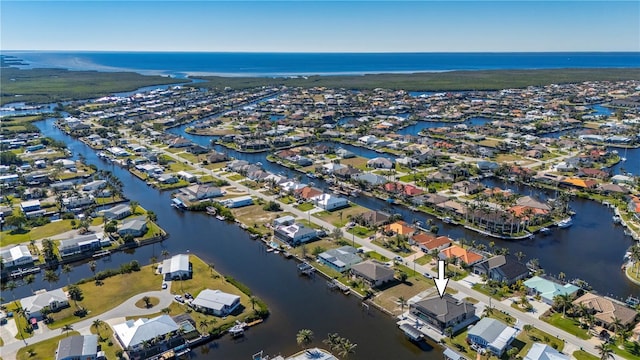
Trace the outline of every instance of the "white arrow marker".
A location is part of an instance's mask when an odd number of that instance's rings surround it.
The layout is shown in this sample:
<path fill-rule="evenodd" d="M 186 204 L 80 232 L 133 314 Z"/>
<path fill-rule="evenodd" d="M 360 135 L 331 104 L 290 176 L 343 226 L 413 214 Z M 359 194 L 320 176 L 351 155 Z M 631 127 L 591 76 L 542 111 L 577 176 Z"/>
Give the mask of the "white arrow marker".
<path fill-rule="evenodd" d="M 445 261 L 443 260 L 438 260 L 438 278 L 434 279 L 435 284 L 437 288 L 440 298 L 442 298 L 445 292 L 445 290 L 449 280 L 448 278 L 445 278 Z"/>

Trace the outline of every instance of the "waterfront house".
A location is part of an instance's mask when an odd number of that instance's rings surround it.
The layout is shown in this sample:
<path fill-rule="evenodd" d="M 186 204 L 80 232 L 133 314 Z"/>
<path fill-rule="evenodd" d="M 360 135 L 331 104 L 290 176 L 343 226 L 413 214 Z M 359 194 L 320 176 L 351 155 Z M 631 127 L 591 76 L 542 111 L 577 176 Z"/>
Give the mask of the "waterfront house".
<path fill-rule="evenodd" d="M 478 319 L 475 315 L 476 309 L 474 305 L 464 300 L 458 300 L 449 294 L 445 294 L 442 298 L 437 295 L 423 299 L 411 304 L 409 310 L 411 316 L 444 335 L 445 329 L 451 327 L 454 333 L 462 329 Z"/>
<path fill-rule="evenodd" d="M 107 184 L 105 180 L 96 180 L 91 182 L 84 185 L 83 184 L 82 190 L 88 192 L 99 190 L 105 187 L 106 187 Z"/>
<path fill-rule="evenodd" d="M 294 217 L 290 215 L 286 215 L 275 219 L 273 221 L 273 226 L 275 227 L 291 225 L 295 223 L 295 217 Z"/>
<path fill-rule="evenodd" d="M 357 156 L 354 153 L 347 150 L 343 148 L 340 148 L 335 151 L 336 155 L 344 159 L 353 158 Z"/>
<path fill-rule="evenodd" d="M 349 270 L 351 266 L 361 262 L 362 260 L 357 254 L 357 249 L 351 246 L 343 246 L 336 249 L 331 249 L 326 251 L 319 254 L 317 258 L 319 263 L 326 265 L 331 268 L 341 273 Z"/>
<path fill-rule="evenodd" d="M 437 236 L 433 234 L 423 232 L 418 234 L 413 235 L 409 240 L 410 244 L 418 246 L 424 253 L 430 253 L 435 250 L 439 252 L 452 245 L 452 240 L 446 236 Z"/>
<path fill-rule="evenodd" d="M 126 219 L 118 229 L 117 232 L 122 238 L 127 235 L 131 235 L 135 237 L 139 237 L 145 234 L 148 228 L 147 226 L 147 222 L 144 216 L 140 216 L 130 219 Z"/>
<path fill-rule="evenodd" d="M 163 174 L 157 177 L 157 181 L 161 184 L 165 184 L 165 185 L 178 183 L 179 181 L 179 179 L 175 176 L 172 174 Z"/>
<path fill-rule="evenodd" d="M 598 322 L 604 326 L 612 329 L 615 319 L 619 319 L 623 327 L 629 327 L 634 324 L 638 315 L 637 311 L 628 307 L 624 304 L 615 300 L 597 295 L 589 292 L 574 300 L 573 303 L 576 307 L 582 305 L 588 309 Z"/>
<path fill-rule="evenodd" d="M 294 191 L 294 196 L 299 199 L 310 200 L 315 197 L 319 196 L 323 194 L 322 190 L 313 187 L 307 186 L 302 188 L 301 188 Z"/>
<path fill-rule="evenodd" d="M 2 260 L 3 268 L 6 269 L 22 267 L 29 267 L 33 265 L 34 261 L 33 256 L 30 251 L 26 245 L 18 245 L 13 247 L 0 251 L 0 256 Z"/>
<path fill-rule="evenodd" d="M 186 196 L 189 201 L 195 201 L 213 198 L 214 197 L 218 197 L 223 195 L 222 190 L 218 187 L 212 186 L 208 184 L 197 184 L 186 187 L 179 191 Z"/>
<path fill-rule="evenodd" d="M 390 160 L 386 158 L 381 157 L 377 157 L 371 159 L 367 161 L 367 167 L 378 169 L 389 169 L 393 168 L 393 162 Z"/>
<path fill-rule="evenodd" d="M 180 345 L 184 343 L 184 339 L 179 335 L 180 327 L 169 315 L 161 315 L 151 319 L 143 318 L 135 320 L 128 320 L 123 323 L 116 324 L 112 326 L 115 337 L 129 356 L 129 358 L 146 358 L 163 351 Z"/>
<path fill-rule="evenodd" d="M 74 168 L 76 167 L 76 163 L 74 161 L 66 159 L 59 159 L 54 161 L 53 160 L 53 164 L 61 167 L 65 169 L 69 169 Z"/>
<path fill-rule="evenodd" d="M 275 228 L 274 234 L 277 238 L 290 244 L 295 246 L 301 244 L 309 242 L 316 239 L 318 237 L 318 233 L 315 229 L 309 228 L 304 225 L 300 223 L 293 223 L 295 224 L 280 226 Z"/>
<path fill-rule="evenodd" d="M 253 200 L 251 196 L 242 196 L 240 197 L 232 198 L 219 201 L 221 204 L 228 208 L 237 208 L 251 205 L 253 204 Z"/>
<path fill-rule="evenodd" d="M 82 208 L 87 207 L 95 203 L 95 199 L 91 196 L 74 196 L 68 197 L 63 199 L 63 205 L 66 210 L 78 209 Z"/>
<path fill-rule="evenodd" d="M 356 168 L 349 165 L 349 166 L 344 167 L 333 171 L 333 175 L 341 179 L 351 179 L 353 176 L 362 172 L 361 170 Z"/>
<path fill-rule="evenodd" d="M 13 184 L 15 184 L 19 182 L 19 176 L 16 174 L 10 174 L 6 175 L 0 176 L 0 184 L 8 185 Z"/>
<path fill-rule="evenodd" d="M 55 312 L 61 309 L 68 307 L 69 303 L 67 297 L 62 288 L 49 291 L 44 289 L 42 290 L 36 291 L 34 295 L 21 299 L 20 298 L 20 303 L 26 314 L 26 318 L 35 318 L 38 320 L 43 320 L 42 309 L 46 307 L 50 310 Z"/>
<path fill-rule="evenodd" d="M 99 358 L 104 358 L 104 354 L 102 351 L 98 352 L 98 335 L 81 335 L 66 337 L 60 340 L 55 355 L 55 360 L 95 360 Z"/>
<path fill-rule="evenodd" d="M 517 281 L 526 278 L 529 274 L 528 268 L 513 255 L 498 255 L 478 262 L 473 267 L 473 273 L 480 275 L 486 275 L 488 279 L 495 280 L 499 282 L 503 282 L 509 285 L 513 284 Z"/>
<path fill-rule="evenodd" d="M 70 190 L 74 188 L 74 186 L 73 182 L 69 181 L 58 181 L 60 182 L 53 183 L 49 186 L 55 191 L 57 191 Z"/>
<path fill-rule="evenodd" d="M 201 291 L 191 303 L 190 306 L 200 312 L 208 314 L 212 314 L 220 317 L 229 315 L 240 306 L 240 296 L 230 294 L 217 290 L 206 289 Z"/>
<path fill-rule="evenodd" d="M 206 160 L 210 163 L 215 163 L 222 162 L 230 160 L 229 159 L 228 155 L 225 153 L 216 152 L 214 151 L 213 153 L 208 155 Z"/>
<path fill-rule="evenodd" d="M 416 230 L 405 222 L 403 221 L 396 221 L 396 222 L 386 225 L 384 229 L 386 233 L 387 232 L 390 232 L 399 235 L 407 236 L 411 236 Z"/>
<path fill-rule="evenodd" d="M 361 225 L 373 227 L 382 225 L 388 222 L 390 215 L 382 212 L 372 210 L 364 213 L 360 217 Z"/>
<path fill-rule="evenodd" d="M 357 182 L 362 182 L 366 183 L 371 186 L 378 186 L 383 184 L 387 182 L 386 178 L 382 176 L 376 174 L 370 173 L 359 173 L 355 174 L 350 177 Z"/>
<path fill-rule="evenodd" d="M 58 248 L 60 256 L 64 258 L 71 256 L 83 254 L 89 255 L 95 251 L 99 250 L 104 246 L 108 246 L 110 242 L 109 238 L 104 236 L 105 235 L 101 232 L 83 235 L 80 235 L 70 239 L 61 240 Z"/>
<path fill-rule="evenodd" d="M 196 176 L 186 171 L 180 171 L 176 173 L 176 175 L 177 177 L 186 181 L 190 183 L 193 182 L 195 182 L 197 178 Z"/>
<path fill-rule="evenodd" d="M 515 338 L 517 330 L 507 325 L 496 319 L 485 317 L 468 330 L 467 340 L 473 344 L 479 345 L 480 347 L 485 348 L 496 356 L 500 357 Z"/>
<path fill-rule="evenodd" d="M 550 305 L 554 305 L 554 297 L 558 295 L 568 295 L 573 296 L 580 288 L 572 284 L 567 283 L 563 285 L 547 279 L 535 276 L 523 282 L 530 295 L 539 295 L 544 303 Z"/>
<path fill-rule="evenodd" d="M 482 255 L 476 253 L 458 246 L 454 245 L 440 251 L 438 257 L 442 260 L 446 260 L 453 263 L 462 262 L 466 263 L 468 265 L 473 265 L 479 262 L 483 259 Z"/>
<path fill-rule="evenodd" d="M 109 220 L 119 220 L 131 215 L 131 207 L 127 204 L 118 204 L 108 209 L 101 211 L 102 215 Z"/>
<path fill-rule="evenodd" d="M 165 280 L 169 280 L 190 279 L 192 276 L 192 265 L 189 260 L 189 254 L 179 254 L 173 256 L 169 259 L 165 259 L 162 264 L 160 270 L 162 275 Z"/>
<path fill-rule="evenodd" d="M 324 194 L 319 195 L 309 199 L 317 206 L 328 211 L 332 211 L 337 209 L 344 208 L 349 206 L 349 202 L 347 199 L 329 194 L 324 193 Z"/>
<path fill-rule="evenodd" d="M 556 350 L 548 345 L 535 342 L 530 349 L 526 355 L 522 360 L 569 360 L 571 357 Z"/>
<path fill-rule="evenodd" d="M 386 283 L 393 281 L 395 273 L 394 270 L 388 267 L 383 263 L 376 260 L 368 260 L 351 266 L 350 273 L 354 278 L 362 280 L 372 288 L 378 287 Z"/>

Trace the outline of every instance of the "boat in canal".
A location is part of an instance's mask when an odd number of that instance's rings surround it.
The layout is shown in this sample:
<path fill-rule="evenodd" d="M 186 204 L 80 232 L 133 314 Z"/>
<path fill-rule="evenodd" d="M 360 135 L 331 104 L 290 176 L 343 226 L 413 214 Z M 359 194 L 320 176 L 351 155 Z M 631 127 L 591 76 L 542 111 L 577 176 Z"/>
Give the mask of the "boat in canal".
<path fill-rule="evenodd" d="M 574 224 L 571 217 L 569 217 L 558 222 L 557 225 L 560 228 L 567 228 Z"/>
<path fill-rule="evenodd" d="M 542 235 L 546 235 L 545 236 L 550 234 L 551 232 L 550 228 L 544 227 L 539 230 L 539 231 Z"/>
<path fill-rule="evenodd" d="M 621 219 L 620 216 L 614 215 L 612 218 L 612 220 L 614 224 L 618 224 L 621 223 Z"/>

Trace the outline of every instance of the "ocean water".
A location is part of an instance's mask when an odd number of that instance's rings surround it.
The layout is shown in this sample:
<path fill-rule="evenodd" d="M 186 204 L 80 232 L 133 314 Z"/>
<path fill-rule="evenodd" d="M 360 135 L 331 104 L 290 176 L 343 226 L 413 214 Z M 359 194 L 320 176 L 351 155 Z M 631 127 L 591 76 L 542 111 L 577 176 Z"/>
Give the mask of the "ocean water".
<path fill-rule="evenodd" d="M 293 76 L 386 73 L 434 72 L 458 70 L 529 69 L 578 68 L 623 68 L 640 67 L 640 52 L 594 52 L 574 53 L 568 52 L 546 53 L 221 53 L 157 52 L 34 52 L 5 51 L 1 54 L 17 56 L 28 63 L 30 67 L 55 67 L 80 70 L 117 71 L 127 70 L 147 74 L 159 74 L 175 76 L 198 75 L 202 74 L 232 76 Z"/>

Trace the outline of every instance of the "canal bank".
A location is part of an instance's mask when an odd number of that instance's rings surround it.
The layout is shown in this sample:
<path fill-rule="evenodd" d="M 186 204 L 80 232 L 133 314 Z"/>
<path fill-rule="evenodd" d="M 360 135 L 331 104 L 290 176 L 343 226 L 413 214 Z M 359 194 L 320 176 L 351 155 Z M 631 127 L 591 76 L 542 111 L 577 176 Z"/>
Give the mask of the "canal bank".
<path fill-rule="evenodd" d="M 441 352 L 425 343 L 422 348 L 410 343 L 396 327 L 394 319 L 376 310 L 364 311 L 359 300 L 354 297 L 347 297 L 327 289 L 326 280 L 319 277 L 312 279 L 299 276 L 294 261 L 268 254 L 261 242 L 251 240 L 249 235 L 236 225 L 218 221 L 204 214 L 180 212 L 170 207 L 170 192 L 158 192 L 125 170 L 96 158 L 96 153 L 83 143 L 66 135 L 53 125 L 53 120 L 36 123 L 44 135 L 66 142 L 74 155 L 83 154 L 89 164 L 95 164 L 99 169 L 111 171 L 122 180 L 126 197 L 157 213 L 159 223 L 171 234 L 170 238 L 161 243 L 112 255 L 110 261 L 98 260 L 98 270 L 117 267 L 122 263 L 135 259 L 145 265 L 154 254 L 158 256 L 164 248 L 172 254 L 187 252 L 197 254 L 207 262 L 212 262 L 220 272 L 229 274 L 245 284 L 270 305 L 271 315 L 264 325 L 251 330 L 243 340 L 221 339 L 193 352 L 194 356 L 205 358 L 212 356 L 231 359 L 245 359 L 261 349 L 269 353 L 294 352 L 296 347 L 295 336 L 299 329 L 308 328 L 315 332 L 318 346 L 327 333 L 337 332 L 359 345 L 354 358 L 435 359 L 441 357 Z M 69 275 L 72 282 L 91 275 L 88 265 L 80 265 Z M 26 296 L 30 290 L 25 285 L 15 291 L 17 297 Z M 49 288 L 39 276 L 33 288 Z M 63 286 L 62 282 L 53 286 Z"/>

